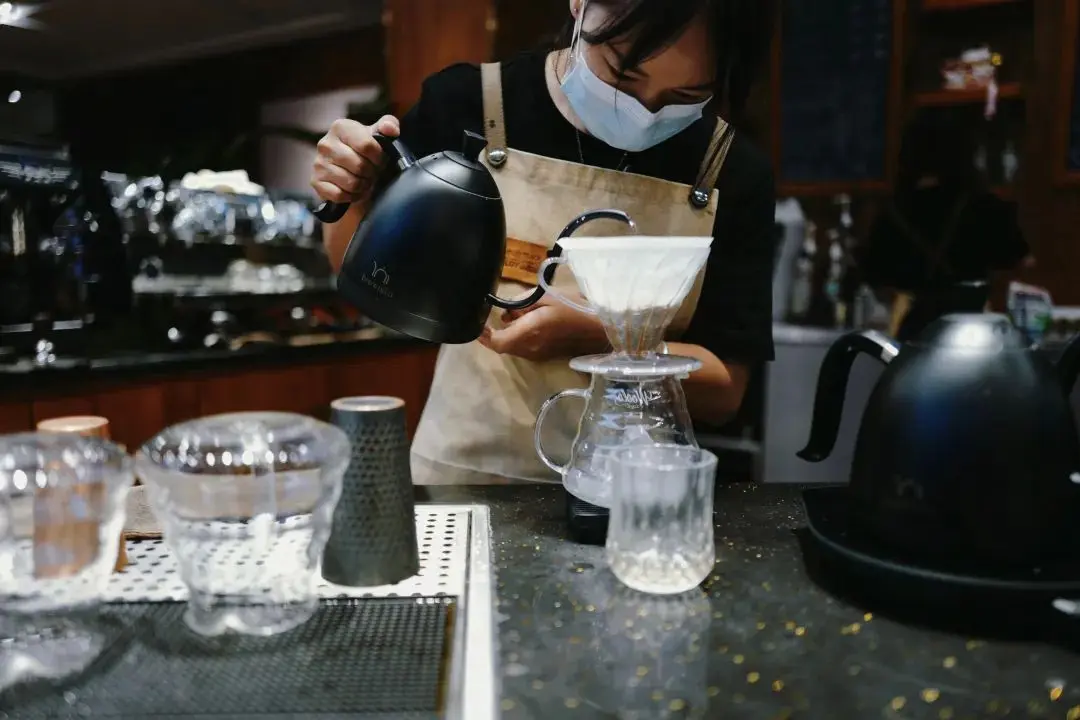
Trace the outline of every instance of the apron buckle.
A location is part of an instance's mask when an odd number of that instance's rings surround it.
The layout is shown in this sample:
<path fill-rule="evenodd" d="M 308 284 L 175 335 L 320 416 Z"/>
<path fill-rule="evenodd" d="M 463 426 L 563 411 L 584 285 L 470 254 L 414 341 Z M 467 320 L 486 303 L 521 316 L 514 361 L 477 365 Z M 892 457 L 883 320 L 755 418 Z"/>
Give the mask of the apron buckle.
<path fill-rule="evenodd" d="M 708 207 L 710 198 L 710 194 L 703 189 L 695 187 L 690 194 L 689 200 L 691 205 L 698 209 L 704 209 Z"/>
<path fill-rule="evenodd" d="M 488 150 L 487 155 L 489 163 L 494 167 L 502 167 L 506 162 L 507 158 L 507 154 L 506 150 L 497 147 L 496 149 Z"/>

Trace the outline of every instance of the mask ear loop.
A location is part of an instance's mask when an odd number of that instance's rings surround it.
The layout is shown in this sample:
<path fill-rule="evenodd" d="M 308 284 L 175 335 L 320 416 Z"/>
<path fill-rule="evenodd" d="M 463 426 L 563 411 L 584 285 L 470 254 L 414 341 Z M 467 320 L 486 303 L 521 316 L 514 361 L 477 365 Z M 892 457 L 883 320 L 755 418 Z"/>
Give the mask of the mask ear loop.
<path fill-rule="evenodd" d="M 584 19 L 588 4 L 588 0 L 582 0 L 576 20 L 569 50 L 569 63 L 568 72 L 574 68 L 578 62 L 583 62 L 583 58 L 581 46 L 583 30 Z"/>

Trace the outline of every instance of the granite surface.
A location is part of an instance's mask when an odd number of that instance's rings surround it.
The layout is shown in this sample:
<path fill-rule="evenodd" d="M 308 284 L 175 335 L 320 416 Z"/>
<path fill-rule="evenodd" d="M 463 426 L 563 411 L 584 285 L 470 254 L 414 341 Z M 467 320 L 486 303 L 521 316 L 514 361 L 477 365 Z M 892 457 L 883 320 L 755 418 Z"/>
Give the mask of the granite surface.
<path fill-rule="evenodd" d="M 833 720 L 872 718 L 1080 718 L 1080 656 L 1048 645 L 994 642 L 904 626 L 833 598 L 808 579 L 795 532 L 806 524 L 797 487 L 734 485 L 718 489 L 716 512 L 718 564 L 702 589 L 670 599 L 642 595 L 622 587 L 605 567 L 602 548 L 578 545 L 568 540 L 561 487 L 423 488 L 421 498 L 437 502 L 483 503 L 491 507 L 498 581 L 503 717 L 509 720 L 532 718 L 807 718 Z"/>

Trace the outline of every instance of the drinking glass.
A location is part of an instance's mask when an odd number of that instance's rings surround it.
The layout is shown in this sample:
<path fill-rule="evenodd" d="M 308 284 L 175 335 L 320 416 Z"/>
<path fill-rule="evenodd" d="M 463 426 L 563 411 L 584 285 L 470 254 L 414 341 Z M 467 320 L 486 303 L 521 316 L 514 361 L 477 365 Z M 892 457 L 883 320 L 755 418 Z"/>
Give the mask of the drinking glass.
<path fill-rule="evenodd" d="M 606 547 L 606 557 L 615 576 L 626 585 L 641 592 L 657 594 L 675 594 L 685 592 L 699 585 L 709 574 L 715 562 L 713 515 L 713 496 L 717 459 L 708 451 L 685 445 L 656 444 L 627 447 L 614 452 L 611 459 L 613 497 Z"/>
<path fill-rule="evenodd" d="M 190 594 L 184 620 L 194 632 L 211 637 L 228 632 L 267 636 L 293 629 L 311 617 L 317 606 L 318 568 L 329 534 L 350 452 L 350 443 L 341 429 L 303 416 L 285 413 L 238 413 L 208 417 L 171 427 L 144 445 L 136 459 L 136 467 L 147 488 L 150 504 L 163 529 L 164 539 L 175 555 Z"/>
<path fill-rule="evenodd" d="M 31 678 L 61 678 L 83 670 L 100 652 L 106 639 L 84 619 L 98 602 L 109 581 L 116 559 L 124 520 L 126 495 L 133 482 L 131 461 L 119 446 L 98 438 L 48 433 L 28 433 L 0 437 L 0 688 Z"/>

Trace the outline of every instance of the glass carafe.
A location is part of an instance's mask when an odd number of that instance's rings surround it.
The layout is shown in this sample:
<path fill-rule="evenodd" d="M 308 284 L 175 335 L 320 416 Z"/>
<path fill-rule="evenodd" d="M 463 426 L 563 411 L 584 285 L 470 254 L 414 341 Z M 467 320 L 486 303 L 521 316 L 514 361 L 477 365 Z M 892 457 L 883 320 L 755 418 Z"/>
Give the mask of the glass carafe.
<path fill-rule="evenodd" d="M 697 445 L 681 382 L 691 372 L 700 367 L 700 362 L 690 358 L 679 358 L 681 365 L 672 365 L 675 356 L 657 356 L 656 360 L 622 355 L 576 357 L 570 364 L 573 369 L 592 375 L 588 389 L 568 389 L 551 396 L 538 412 L 534 441 L 538 455 L 549 468 L 561 474 L 567 492 L 598 507 L 610 508 L 612 496 L 610 462 L 612 452 L 634 444 Z M 581 398 L 586 403 L 567 463 L 562 465 L 548 455 L 542 444 L 542 429 L 549 413 L 558 402 L 570 398 Z"/>

